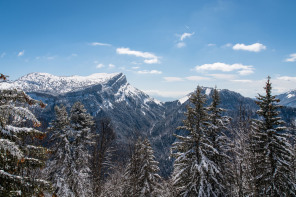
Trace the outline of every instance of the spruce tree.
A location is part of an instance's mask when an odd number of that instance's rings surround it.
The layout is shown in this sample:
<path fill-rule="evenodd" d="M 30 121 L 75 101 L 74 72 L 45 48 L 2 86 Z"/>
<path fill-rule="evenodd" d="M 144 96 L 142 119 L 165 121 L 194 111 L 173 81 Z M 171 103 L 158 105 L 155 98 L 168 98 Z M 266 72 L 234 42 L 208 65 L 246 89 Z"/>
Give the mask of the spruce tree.
<path fill-rule="evenodd" d="M 92 147 L 91 169 L 92 173 L 92 180 L 94 196 L 100 196 L 103 185 L 103 182 L 105 178 L 109 175 L 109 173 L 113 168 L 112 156 L 114 151 L 113 147 L 116 136 L 110 119 L 106 118 L 102 118 L 104 119 L 97 120 L 96 123 L 96 133 L 94 136 L 94 144 Z"/>
<path fill-rule="evenodd" d="M 238 114 L 233 117 L 231 128 L 231 135 L 233 139 L 231 146 L 231 162 L 229 162 L 229 168 L 232 173 L 231 190 L 230 196 L 234 196 L 243 197 L 248 196 L 248 194 L 253 194 L 251 184 L 252 177 L 250 172 L 252 168 L 252 163 L 250 162 L 253 156 L 252 152 L 248 151 L 249 141 L 251 134 L 250 123 L 251 125 L 251 118 L 250 116 L 251 112 L 247 110 L 243 103 L 240 103 L 239 108 Z"/>
<path fill-rule="evenodd" d="M 50 137 L 50 141 L 49 141 L 51 148 L 52 152 L 50 160 L 45 170 L 48 179 L 52 182 L 54 190 L 56 195 L 60 196 L 71 197 L 75 197 L 74 193 L 71 188 L 72 180 L 77 178 L 74 170 L 75 169 L 72 150 L 73 135 L 73 131 L 69 126 L 69 119 L 67 111 L 65 106 L 60 106 L 62 107 L 55 106 L 56 119 L 52 121 L 51 126 L 48 130 Z"/>
<path fill-rule="evenodd" d="M 47 151 L 44 147 L 34 145 L 35 140 L 39 141 L 45 136 L 44 133 L 28 126 L 29 127 L 21 127 L 25 123 L 37 127 L 41 125 L 32 112 L 28 110 L 28 105 L 35 106 L 39 105 L 43 108 L 46 106 L 40 101 L 34 100 L 21 90 L 11 89 L 2 89 L 0 92 L 0 196 L 24 196 L 41 195 L 44 190 L 50 189 L 50 184 L 44 180 L 33 177 L 32 172 L 36 169 L 41 169 L 44 165 L 44 160 L 46 159 Z M 1 74 L 0 80 L 5 80 L 6 76 Z"/>
<path fill-rule="evenodd" d="M 134 196 L 138 196 L 140 195 L 139 182 L 140 177 L 141 161 L 141 157 L 140 153 L 141 147 L 141 141 L 142 140 L 138 139 L 135 144 L 131 158 L 127 165 L 125 172 L 125 180 L 126 184 L 124 185 L 123 192 L 123 196 L 125 197 Z"/>
<path fill-rule="evenodd" d="M 263 95 L 259 95 L 256 102 L 260 109 L 256 112 L 260 116 L 260 120 L 254 120 L 252 125 L 253 135 L 251 140 L 250 149 L 254 154 L 253 164 L 254 166 L 252 174 L 253 174 L 253 182 L 255 191 L 254 196 L 295 196 L 295 186 L 292 177 L 291 161 L 292 155 L 291 146 L 288 142 L 287 136 L 284 132 L 286 128 L 282 126 L 284 122 L 279 116 L 279 105 L 276 104 L 280 101 L 270 94 L 272 89 L 270 81 L 270 77 L 269 77 L 264 88 L 267 94 Z"/>
<path fill-rule="evenodd" d="M 126 180 L 126 184 L 123 192 L 123 196 L 128 197 L 128 196 L 143 197 L 153 197 L 160 196 L 162 191 L 162 186 L 160 185 L 161 177 L 156 173 L 159 171 L 158 164 L 155 160 L 152 148 L 148 139 L 142 140 L 138 139 L 135 145 L 134 153 L 133 154 L 131 160 L 127 166 L 126 173 L 125 172 Z"/>
<path fill-rule="evenodd" d="M 91 129 L 94 123 L 92 116 L 86 112 L 86 110 L 81 102 L 75 102 L 71 109 L 70 118 L 70 125 L 73 130 L 74 139 L 73 140 L 73 160 L 74 164 L 73 165 L 74 169 L 73 169 L 76 174 L 73 180 L 72 185 L 72 190 L 75 194 L 75 196 L 88 197 L 92 195 L 91 175 L 90 164 L 90 155 L 89 151 L 90 147 L 93 142 L 92 138 L 93 134 Z"/>
<path fill-rule="evenodd" d="M 193 197 L 194 196 L 202 197 L 207 196 L 218 196 L 223 189 L 223 185 L 215 178 L 220 176 L 221 171 L 216 163 L 211 159 L 215 152 L 219 152 L 214 147 L 212 140 L 210 140 L 210 132 L 209 128 L 211 127 L 210 119 L 207 108 L 205 107 L 206 97 L 202 92 L 202 88 L 197 87 L 196 91 L 191 95 L 190 99 L 191 105 L 187 107 L 186 118 L 183 122 L 185 125 L 177 128 L 184 132 L 184 135 L 176 135 L 177 140 L 173 145 L 172 150 L 175 158 L 173 176 L 173 183 L 175 186 L 179 196 Z"/>
<path fill-rule="evenodd" d="M 140 150 L 141 160 L 142 158 L 141 167 L 139 180 L 139 184 L 140 196 L 143 197 L 154 197 L 158 196 L 161 192 L 162 188 L 160 184 L 161 177 L 156 173 L 159 171 L 158 163 L 155 159 L 153 150 L 148 139 L 146 139 L 142 142 L 142 146 Z"/>
<path fill-rule="evenodd" d="M 213 146 L 214 150 L 213 154 L 210 159 L 215 163 L 220 171 L 220 173 L 215 174 L 214 182 L 211 183 L 213 187 L 216 191 L 215 192 L 216 194 L 225 195 L 230 189 L 230 183 L 232 180 L 230 169 L 228 167 L 230 160 L 229 156 L 227 154 L 230 150 L 230 139 L 226 136 L 225 131 L 228 131 L 227 126 L 230 122 L 230 118 L 226 116 L 222 116 L 222 114 L 226 110 L 218 107 L 220 103 L 220 98 L 218 90 L 215 87 L 212 94 L 212 101 L 210 105 L 207 109 L 209 114 L 209 121 L 210 123 L 209 128 L 209 132 L 208 134 L 209 140 Z"/>

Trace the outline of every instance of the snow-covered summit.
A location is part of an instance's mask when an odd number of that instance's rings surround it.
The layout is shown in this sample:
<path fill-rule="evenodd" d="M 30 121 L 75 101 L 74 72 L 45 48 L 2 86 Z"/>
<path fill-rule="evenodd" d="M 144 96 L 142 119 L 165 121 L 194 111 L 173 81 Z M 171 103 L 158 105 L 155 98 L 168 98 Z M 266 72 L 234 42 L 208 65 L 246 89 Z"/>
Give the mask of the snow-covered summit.
<path fill-rule="evenodd" d="M 111 74 L 103 73 L 98 73 L 87 76 L 67 76 L 69 77 L 61 76 L 57 76 L 46 73 L 31 73 L 11 82 L 4 82 L 0 83 L 0 89 L 7 88 L 18 88 L 23 90 L 26 92 L 38 92 L 50 94 L 54 95 L 67 93 L 72 91 L 76 91 L 93 85 L 102 84 L 106 83 L 111 79 L 115 77 L 124 74 L 120 73 L 115 73 Z"/>
<path fill-rule="evenodd" d="M 100 94 L 107 93 L 105 94 L 113 95 L 115 102 L 119 102 L 131 100 L 135 100 L 135 102 L 142 102 L 145 107 L 147 103 L 154 103 L 158 105 L 162 105 L 162 103 L 151 97 L 143 92 L 132 86 L 128 83 L 124 74 L 120 73 L 97 73 L 87 76 L 56 76 L 51 74 L 45 73 L 39 73 L 35 72 L 24 76 L 14 81 L 0 82 L 0 89 L 7 89 L 14 88 L 21 89 L 28 93 L 33 92 L 39 93 L 43 93 L 55 96 L 72 92 L 76 92 L 93 86 L 100 85 L 101 87 Z M 105 102 L 109 102 L 110 98 L 106 98 Z M 112 106 L 109 103 L 105 106 Z"/>

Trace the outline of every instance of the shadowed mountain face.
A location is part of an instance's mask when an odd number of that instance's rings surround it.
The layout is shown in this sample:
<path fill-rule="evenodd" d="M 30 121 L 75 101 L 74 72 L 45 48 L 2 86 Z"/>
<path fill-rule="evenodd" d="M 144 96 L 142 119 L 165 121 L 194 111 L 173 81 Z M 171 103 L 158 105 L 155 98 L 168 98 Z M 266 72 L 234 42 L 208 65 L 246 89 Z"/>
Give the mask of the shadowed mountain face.
<path fill-rule="evenodd" d="M 47 104 L 46 108 L 42 110 L 36 108 L 32 109 L 35 114 L 43 123 L 43 130 L 47 127 L 49 122 L 54 118 L 54 106 L 63 104 L 70 110 L 71 106 L 78 101 L 82 102 L 89 113 L 95 118 L 99 119 L 105 117 L 109 117 L 113 124 L 117 137 L 117 143 L 123 158 L 128 152 L 128 146 L 136 136 L 147 136 L 150 140 L 155 152 L 156 159 L 160 162 L 161 175 L 168 176 L 172 169 L 172 161 L 169 157 L 171 144 L 175 141 L 173 134 L 176 133 L 176 128 L 181 125 L 184 118 L 184 113 L 189 102 L 187 97 L 171 102 L 162 103 L 150 97 L 143 92 L 133 87 L 127 82 L 126 78 L 122 73 L 108 74 L 95 74 L 85 77 L 78 76 L 66 77 L 59 77 L 44 73 L 32 73 L 12 82 L 4 82 L 0 83 L 0 88 L 20 88 L 29 94 L 32 98 L 40 100 Z M 244 97 L 238 93 L 227 90 L 220 90 L 221 103 L 220 107 L 227 109 L 225 115 L 236 118 L 239 109 L 242 105 L 248 113 L 252 116 L 256 113 L 257 107 L 253 99 Z M 283 108 L 282 113 L 283 117 L 286 121 L 295 120 L 296 113 L 296 109 L 292 108 Z M 203 88 L 204 93 L 208 96 L 208 103 L 211 103 L 212 88 Z M 287 106 L 295 106 L 295 97 L 294 104 L 287 102 L 283 99 L 282 104 L 288 103 Z"/>
<path fill-rule="evenodd" d="M 296 105 L 296 90 L 292 90 L 294 91 L 290 91 L 286 93 L 278 95 L 278 97 L 281 101 L 280 104 L 284 106 L 294 107 L 295 109 Z"/>

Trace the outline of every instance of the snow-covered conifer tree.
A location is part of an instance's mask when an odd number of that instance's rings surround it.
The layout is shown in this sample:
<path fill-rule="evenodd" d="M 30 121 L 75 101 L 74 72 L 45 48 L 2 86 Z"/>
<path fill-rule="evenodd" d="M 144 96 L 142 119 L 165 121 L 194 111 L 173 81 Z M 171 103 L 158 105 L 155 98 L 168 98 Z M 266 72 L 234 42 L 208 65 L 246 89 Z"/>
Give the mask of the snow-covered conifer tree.
<path fill-rule="evenodd" d="M 90 167 L 90 159 L 89 148 L 92 142 L 92 133 L 91 128 L 94 123 L 91 115 L 87 113 L 85 107 L 80 102 L 76 102 L 71 108 L 70 119 L 70 124 L 73 131 L 74 138 L 73 143 L 73 159 L 75 163 L 75 167 L 73 170 L 75 171 L 76 175 L 73 180 L 72 185 L 72 189 L 76 196 L 84 197 L 88 197 L 92 196 L 91 178 L 90 173 L 91 172 Z"/>
<path fill-rule="evenodd" d="M 259 94 L 256 102 L 260 109 L 256 112 L 260 116 L 260 120 L 254 120 L 252 125 L 253 135 L 250 146 L 251 151 L 253 151 L 255 156 L 253 160 L 253 182 L 255 190 L 255 196 L 295 196 L 295 184 L 292 179 L 291 158 L 292 158 L 291 145 L 288 143 L 287 136 L 284 132 L 286 128 L 282 126 L 284 123 L 279 116 L 278 108 L 281 107 L 276 104 L 280 101 L 270 94 L 272 89 L 269 76 L 265 87 L 266 93 L 264 96 Z"/>
<path fill-rule="evenodd" d="M 212 101 L 210 105 L 207 109 L 209 113 L 209 123 L 210 121 L 208 139 L 213 145 L 214 151 L 212 156 L 210 159 L 216 164 L 220 171 L 220 173 L 216 173 L 215 181 L 211 183 L 215 189 L 215 194 L 226 195 L 228 189 L 230 184 L 229 183 L 231 179 L 231 174 L 230 170 L 227 166 L 229 163 L 229 156 L 227 156 L 227 153 L 230 149 L 230 142 L 229 138 L 224 134 L 230 121 L 230 118 L 226 116 L 222 116 L 222 114 L 225 110 L 218 107 L 220 103 L 220 98 L 218 90 L 215 88 L 212 94 Z"/>
<path fill-rule="evenodd" d="M 126 175 L 126 183 L 123 196 L 151 197 L 161 196 L 162 188 L 160 184 L 161 178 L 157 173 L 159 169 L 157 165 L 159 162 L 155 161 L 154 154 L 152 148 L 148 139 L 143 140 L 139 139 L 138 140 L 135 145 L 135 149 L 130 162 L 127 167 L 125 175 Z"/>
<path fill-rule="evenodd" d="M 19 126 L 25 122 L 32 122 L 34 127 L 37 127 L 41 125 L 32 112 L 27 109 L 27 105 L 38 105 L 42 107 L 46 106 L 40 101 L 35 100 L 29 97 L 27 94 L 20 90 L 12 89 L 2 89 L 0 92 L 0 196 L 30 196 L 40 194 L 45 190 L 50 188 L 50 184 L 42 179 L 38 179 L 30 173 L 35 169 L 39 169 L 44 166 L 44 161 L 46 157 L 47 149 L 39 146 L 36 146 L 30 143 L 34 140 L 40 140 L 45 136 L 44 133 L 33 128 Z M 0 80 L 5 79 L 5 76 L 1 74 Z"/>
<path fill-rule="evenodd" d="M 104 179 L 106 178 L 108 174 L 113 168 L 112 155 L 114 151 L 113 147 L 116 136 L 110 119 L 106 118 L 105 118 L 95 121 L 96 125 L 96 135 L 94 135 L 94 139 L 95 143 L 92 147 L 92 155 L 91 162 L 92 180 L 94 196 L 100 196 L 100 195 L 102 188 Z"/>
<path fill-rule="evenodd" d="M 155 197 L 160 195 L 162 188 L 160 184 L 161 177 L 156 173 L 159 171 L 158 163 L 155 159 L 153 150 L 148 139 L 146 139 L 142 142 L 142 146 L 140 150 L 140 154 L 142 162 L 141 163 L 141 168 L 140 172 L 139 183 L 140 197 Z"/>
<path fill-rule="evenodd" d="M 55 106 L 56 119 L 52 122 L 48 132 L 50 136 L 50 140 L 49 142 L 51 146 L 52 155 L 45 170 L 46 175 L 48 179 L 52 182 L 54 190 L 56 195 L 60 196 L 71 197 L 75 197 L 74 193 L 71 188 L 72 188 L 72 184 L 73 180 L 77 178 L 74 170 L 75 169 L 75 165 L 72 151 L 73 133 L 72 129 L 69 126 L 69 118 L 65 106 L 60 106 L 62 107 Z"/>
<path fill-rule="evenodd" d="M 243 103 L 239 103 L 239 109 L 238 113 L 234 118 L 232 122 L 231 129 L 231 134 L 233 138 L 231 148 L 231 160 L 228 166 L 232 173 L 231 190 L 230 196 L 244 197 L 252 193 L 251 181 L 252 177 L 250 172 L 252 168 L 252 163 L 250 162 L 253 156 L 252 152 L 248 151 L 249 141 L 251 134 L 250 123 L 251 125 L 251 111 L 247 110 Z"/>
<path fill-rule="evenodd" d="M 139 139 L 135 142 L 134 149 L 130 160 L 128 164 L 127 165 L 125 172 L 125 182 L 126 182 L 123 189 L 123 196 L 125 197 L 134 196 L 138 196 L 140 195 L 139 184 L 140 186 L 139 182 L 141 166 L 141 157 L 140 153 L 141 147 L 141 140 Z"/>
<path fill-rule="evenodd" d="M 213 142 L 209 138 L 211 123 L 207 108 L 205 106 L 206 98 L 199 86 L 191 96 L 190 99 L 191 105 L 187 106 L 186 118 L 183 122 L 184 126 L 177 128 L 186 134 L 182 135 L 176 135 L 177 139 L 172 148 L 174 157 L 175 157 L 173 176 L 173 183 L 175 186 L 179 196 L 194 196 L 198 197 L 211 196 L 220 196 L 223 186 L 220 181 L 215 177 L 219 177 L 221 172 L 218 165 L 212 160 L 212 156 L 218 151 L 214 148 Z"/>

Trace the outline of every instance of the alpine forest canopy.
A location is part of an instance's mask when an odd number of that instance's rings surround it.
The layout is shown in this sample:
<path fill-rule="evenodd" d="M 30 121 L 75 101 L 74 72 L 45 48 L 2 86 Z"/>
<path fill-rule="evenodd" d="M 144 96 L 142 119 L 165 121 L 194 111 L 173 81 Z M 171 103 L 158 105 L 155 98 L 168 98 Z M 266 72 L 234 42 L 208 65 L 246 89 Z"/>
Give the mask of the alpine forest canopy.
<path fill-rule="evenodd" d="M 14 88 L 2 88 L 10 86 L 0 86 L 0 196 L 28 196 L 95 197 L 243 197 L 280 196 L 287 197 L 296 196 L 296 127 L 295 114 L 296 110 L 280 106 L 278 97 L 272 95 L 272 84 L 269 76 L 264 87 L 265 94 L 259 94 L 255 100 L 237 100 L 233 103 L 233 94 L 216 88 L 208 89 L 198 86 L 186 102 L 171 102 L 159 104 L 145 94 L 131 87 L 122 74 L 109 75 L 110 81 L 89 87 L 90 81 L 77 83 L 77 88 L 81 83 L 85 89 L 59 95 L 48 97 Z M 8 76 L 0 74 L 1 83 L 6 83 Z M 55 89 L 60 83 L 52 83 Z M 100 103 L 104 104 L 96 108 Z M 105 95 L 111 94 L 110 98 Z"/>

